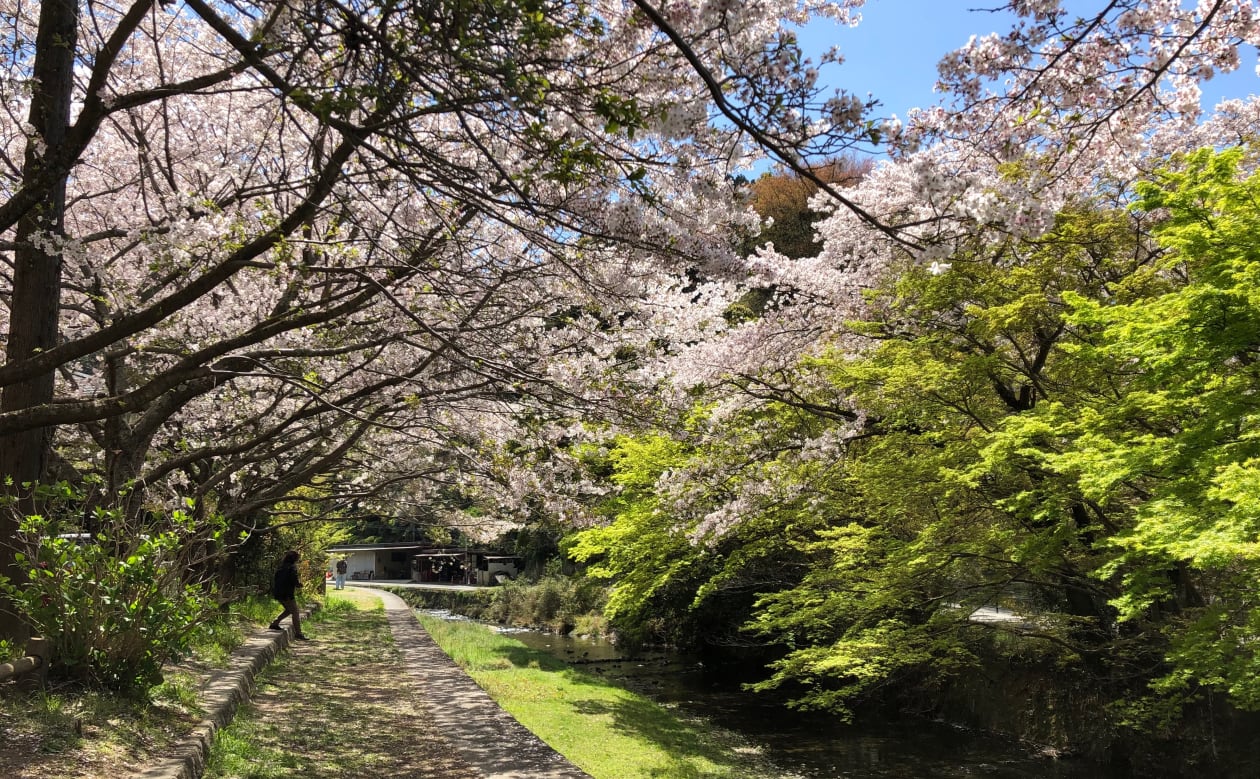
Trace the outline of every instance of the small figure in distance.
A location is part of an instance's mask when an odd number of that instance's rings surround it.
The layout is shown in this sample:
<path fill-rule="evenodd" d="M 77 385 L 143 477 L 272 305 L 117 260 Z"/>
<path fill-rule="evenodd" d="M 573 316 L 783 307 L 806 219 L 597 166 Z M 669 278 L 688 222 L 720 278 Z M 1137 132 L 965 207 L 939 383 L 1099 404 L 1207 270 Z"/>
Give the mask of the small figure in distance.
<path fill-rule="evenodd" d="M 348 567 L 347 562 L 345 558 L 340 558 L 335 565 L 335 590 L 340 590 L 344 589 L 346 575 Z"/>
<path fill-rule="evenodd" d="M 296 592 L 301 586 L 296 564 L 300 557 L 296 550 L 288 550 L 283 556 L 279 567 L 274 574 L 272 588 L 272 595 L 285 609 L 268 627 L 272 630 L 281 630 L 280 621 L 290 615 L 294 630 L 294 638 L 298 640 L 308 640 L 302 632 L 299 611 L 296 599 Z"/>

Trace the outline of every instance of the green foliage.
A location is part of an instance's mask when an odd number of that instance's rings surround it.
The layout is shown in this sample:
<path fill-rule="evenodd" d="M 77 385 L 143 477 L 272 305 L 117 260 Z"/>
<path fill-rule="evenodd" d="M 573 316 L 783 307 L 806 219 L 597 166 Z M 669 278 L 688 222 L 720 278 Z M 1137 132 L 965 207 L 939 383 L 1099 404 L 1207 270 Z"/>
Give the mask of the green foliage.
<path fill-rule="evenodd" d="M 451 537 L 433 523 L 427 522 L 428 516 L 418 522 L 412 521 L 403 521 L 383 516 L 370 516 L 351 520 L 346 520 L 330 524 L 321 535 L 330 537 L 326 539 L 321 537 L 316 540 L 330 544 L 345 543 L 383 543 L 405 541 L 416 541 L 441 545 L 449 543 Z M 305 539 L 295 538 L 293 540 L 300 542 Z M 334 536 L 328 531 L 336 531 Z"/>
<path fill-rule="evenodd" d="M 500 549 L 523 560 L 523 573 L 528 576 L 536 576 L 560 558 L 559 540 L 564 535 L 560 523 L 553 521 L 537 521 L 508 531 L 492 544 L 492 548 Z"/>
<path fill-rule="evenodd" d="M 547 629 L 563 634 L 574 630 L 580 621 L 589 624 L 589 615 L 599 612 L 605 597 L 604 588 L 593 582 L 552 573 L 534 582 L 518 579 L 494 588 L 491 603 L 482 618 L 506 624 Z"/>
<path fill-rule="evenodd" d="M 790 685 L 799 690 L 798 705 L 851 715 L 857 706 L 900 686 L 938 686 L 963 673 L 973 673 L 996 652 L 1038 659 L 1104 677 L 1115 673 L 1102 648 L 1115 619 L 1106 602 L 1115 592 L 1091 576 L 1109 558 L 1073 480 L 1046 470 L 1039 448 L 1040 410 L 1098 395 L 1098 370 L 1067 347 L 1079 335 L 1066 328 L 1068 295 L 1092 298 L 1153 284 L 1131 278 L 1145 255 L 1123 212 L 1086 211 L 1063 214 L 1055 232 L 1033 243 L 972 248 L 951 258 L 952 270 L 941 275 L 909 262 L 871 294 L 872 319 L 852 325 L 873 342 L 862 355 L 836 350 L 802 362 L 791 381 L 796 394 L 732 421 L 746 427 L 745 452 L 754 436 L 795 429 L 799 441 L 847 435 L 834 461 L 782 458 L 765 462 L 754 477 L 764 483 L 795 485 L 800 502 L 768 501 L 745 515 L 730 537 L 743 538 L 759 529 L 775 559 L 796 561 L 802 572 L 775 585 L 763 584 L 747 627 L 785 651 L 759 689 Z M 1009 641 L 993 641 L 996 628 L 969 618 L 980 607 L 1012 602 L 1035 622 L 1036 630 L 1013 631 Z M 817 414 L 810 423 L 793 420 L 803 409 L 844 409 L 828 392 L 864 411 L 864 428 L 847 428 L 841 413 Z M 1033 438 L 1016 440 L 1008 431 L 1020 429 Z"/>
<path fill-rule="evenodd" d="M 606 595 L 605 588 L 596 582 L 550 573 L 536 582 L 519 579 L 491 588 L 483 588 L 471 591 L 399 588 L 390 590 L 416 608 L 445 610 L 475 619 L 520 627 L 529 627 L 564 633 L 576 631 L 582 634 L 602 634 L 602 620 L 600 614 Z"/>
<path fill-rule="evenodd" d="M 623 439 L 607 456 L 612 481 L 623 491 L 604 508 L 606 512 L 617 516 L 620 521 L 579 533 L 566 542 L 565 552 L 574 560 L 588 563 L 586 575 L 596 580 L 629 577 L 618 581 L 604 613 L 614 621 L 650 596 L 656 584 L 667 577 L 669 559 L 682 550 L 668 536 L 668 526 L 662 528 L 656 510 L 657 500 L 652 490 L 658 475 L 681 458 L 681 447 L 664 434 L 639 439 Z"/>
<path fill-rule="evenodd" d="M 493 605 L 496 589 L 484 588 L 464 590 L 403 588 L 386 588 L 391 592 L 401 598 L 414 608 L 444 610 L 474 619 L 489 619 L 488 614 Z"/>
<path fill-rule="evenodd" d="M 798 586 L 762 597 L 752 628 L 781 640 L 789 650 L 763 687 L 804 681 L 802 704 L 844 711 L 890 684 L 948 679 L 984 652 L 1015 647 L 974 640 L 983 628 L 966 618 L 976 607 L 1014 597 L 1031 625 L 1015 632 L 1019 645 L 1039 640 L 1058 652 L 1041 658 L 1091 676 L 1123 722 L 1146 727 L 1164 726 L 1207 689 L 1226 694 L 1236 707 L 1260 709 L 1254 583 L 1260 576 L 1256 354 L 1260 340 L 1260 176 L 1238 174 L 1244 150 L 1190 155 L 1139 188 L 1138 209 L 1158 214 L 1151 246 L 1119 212 L 1063 213 L 1055 232 L 1037 241 L 952 257 L 952 270 L 939 276 L 911 266 L 871 299 L 879 316 L 857 326 L 878 344 L 863 356 L 833 355 L 802 367 L 822 373 L 871 415 L 870 431 L 847 448 L 843 503 L 851 520 L 831 525 L 799 549 L 813 564 Z"/>
<path fill-rule="evenodd" d="M 1123 584 L 1115 602 L 1122 620 L 1140 630 L 1157 631 L 1169 641 L 1163 667 L 1151 686 L 1156 697 L 1191 698 L 1204 687 L 1228 694 L 1234 705 L 1260 710 L 1260 655 L 1255 642 L 1260 614 L 1252 593 L 1260 571 L 1260 439 L 1257 356 L 1260 345 L 1260 174 L 1239 175 L 1247 150 L 1234 149 L 1219 153 L 1201 149 L 1136 187 L 1141 197 L 1134 208 L 1163 215 L 1154 232 L 1164 251 L 1158 269 L 1180 282 L 1166 290 L 1121 303 L 1074 299 L 1071 323 L 1098 333 L 1078 350 L 1081 359 L 1109 367 L 1115 398 L 1057 414 L 1047 422 L 1050 433 L 1067 442 L 1060 451 L 1047 453 L 1047 466 L 1074 478 L 1093 502 L 1129 506 L 1132 520 L 1112 539 L 1117 556 L 1098 573 Z"/>
<path fill-rule="evenodd" d="M 797 459 L 802 443 L 828 424 L 784 404 L 717 421 L 702 406 L 675 431 L 621 437 L 607 451 L 604 463 L 589 463 L 593 474 L 604 473 L 617 490 L 600 508 L 609 521 L 568 538 L 566 549 L 574 559 L 587 563 L 586 576 L 610 583 L 610 594 L 604 617 L 626 643 L 656 642 L 692 647 L 731 644 L 747 647 L 751 637 L 740 630 L 758 593 L 777 590 L 797 580 L 806 566 L 793 544 L 824 520 L 819 498 L 804 491 L 802 486 L 829 483 L 816 462 Z M 732 500 L 747 510 L 742 522 L 727 524 Z M 670 484 L 688 486 L 685 495 L 671 494 Z"/>
<path fill-rule="evenodd" d="M 645 642 L 677 641 L 685 621 L 678 619 L 694 596 L 695 588 L 690 575 L 701 563 L 705 550 L 689 542 L 684 527 L 661 508 L 661 500 L 655 491 L 657 481 L 664 472 L 683 463 L 686 455 L 683 445 L 663 434 L 621 438 L 608 454 L 612 481 L 620 490 L 602 509 L 613 519 L 609 524 L 585 530 L 566 540 L 565 551 L 574 560 L 587 563 L 585 575 L 593 580 L 612 583 L 603 615 L 629 646 Z"/>
<path fill-rule="evenodd" d="M 41 516 L 29 516 L 21 524 L 19 542 L 24 550 L 17 555 L 18 564 L 28 565 L 28 580 L 24 585 L 0 584 L 0 592 L 17 604 L 34 631 L 54 642 L 52 673 L 127 693 L 142 695 L 161 679 L 161 670 L 168 661 L 182 657 L 198 638 L 198 630 L 217 609 L 213 587 L 185 580 L 192 559 L 207 538 L 179 511 L 164 528 L 141 534 L 105 529 L 90 538 L 61 535 L 61 522 Z"/>
<path fill-rule="evenodd" d="M 298 488 L 290 494 L 290 499 L 279 503 L 273 509 L 277 515 L 299 517 L 299 521 L 274 524 L 270 514 L 252 518 L 250 530 L 242 530 L 230 554 L 231 583 L 248 594 L 269 594 L 273 575 L 285 551 L 296 550 L 300 555 L 298 570 L 304 594 L 322 593 L 327 563 L 325 550 L 328 546 L 346 541 L 356 528 L 369 532 L 396 528 L 395 524 L 379 518 L 364 520 L 359 525 L 333 520 L 320 521 L 317 507 L 320 500 L 328 496 L 327 488 L 317 485 Z"/>
<path fill-rule="evenodd" d="M 26 654 L 23 644 L 5 639 L 0 641 L 0 663 L 4 663 L 11 662 L 20 658 Z"/>
<path fill-rule="evenodd" d="M 567 550 L 593 578 L 610 583 L 607 619 L 633 638 L 696 635 L 749 614 L 746 630 L 782 649 L 761 689 L 787 685 L 800 691 L 799 704 L 845 713 L 900 686 L 932 687 L 998 659 L 1035 663 L 1084 678 L 1118 721 L 1149 728 L 1166 726 L 1208 691 L 1243 709 L 1260 709 L 1260 609 L 1254 596 L 1260 563 L 1260 174 L 1243 173 L 1247 150 L 1204 151 L 1180 159 L 1136 189 L 1139 214 L 1084 203 L 1059 215 L 1054 231 L 1040 238 L 960 248 L 943 274 L 907 261 L 869 294 L 869 318 L 850 326 L 870 348 L 822 350 L 773 382 L 791 389 L 775 397 L 759 384 L 758 399 L 718 415 L 704 405 L 676 428 L 621 438 L 588 459 L 589 473 L 614 488 L 599 508 L 606 522 L 567 539 Z M 1012 606 L 1024 618 L 996 624 L 972 618 L 978 608 Z"/>
<path fill-rule="evenodd" d="M 252 594 L 233 600 L 229 605 L 230 612 L 234 618 L 247 624 L 264 625 L 270 622 L 274 617 L 277 606 L 275 601 L 270 595 Z"/>

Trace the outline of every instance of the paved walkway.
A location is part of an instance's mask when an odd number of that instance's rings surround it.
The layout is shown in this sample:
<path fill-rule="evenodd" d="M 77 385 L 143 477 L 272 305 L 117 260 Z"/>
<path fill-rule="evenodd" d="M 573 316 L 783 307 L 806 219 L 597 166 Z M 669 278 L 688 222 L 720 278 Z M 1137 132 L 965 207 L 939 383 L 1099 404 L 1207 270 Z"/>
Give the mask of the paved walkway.
<path fill-rule="evenodd" d="M 269 675 L 268 692 L 253 699 L 260 721 L 273 743 L 301 750 L 299 733 L 275 736 L 276 723 L 303 721 L 315 735 L 312 750 L 355 750 L 384 755 L 374 772 L 395 779 L 591 779 L 507 714 L 435 644 L 401 597 L 373 588 L 371 594 L 381 599 L 397 653 L 380 651 L 379 647 L 344 645 L 338 651 L 333 635 L 321 642 L 317 624 L 309 629 L 316 641 L 294 645 L 295 662 L 285 664 L 284 672 Z M 291 640 L 289 630 L 260 632 L 238 650 L 230 667 L 207 682 L 199 697 L 208 717 L 195 731 L 176 746 L 170 759 L 135 775 L 132 779 L 198 779 L 204 770 L 208 749 L 216 731 L 230 722 L 239 704 L 251 698 L 256 676 Z M 397 727 L 373 726 L 375 733 L 358 732 L 331 722 L 325 725 L 309 719 L 330 710 L 352 719 L 361 706 L 366 719 L 383 717 Z M 315 668 L 330 663 L 345 670 L 345 682 L 329 683 L 327 670 L 310 678 Z"/>
<path fill-rule="evenodd" d="M 461 669 L 436 644 L 419 623 L 411 609 L 401 598 L 389 592 L 373 590 L 382 600 L 396 644 L 403 655 L 405 671 L 418 679 L 424 690 L 428 710 L 441 730 L 450 734 L 455 747 L 463 759 L 480 770 L 486 779 L 580 779 L 589 777 L 548 746 L 503 710 Z"/>

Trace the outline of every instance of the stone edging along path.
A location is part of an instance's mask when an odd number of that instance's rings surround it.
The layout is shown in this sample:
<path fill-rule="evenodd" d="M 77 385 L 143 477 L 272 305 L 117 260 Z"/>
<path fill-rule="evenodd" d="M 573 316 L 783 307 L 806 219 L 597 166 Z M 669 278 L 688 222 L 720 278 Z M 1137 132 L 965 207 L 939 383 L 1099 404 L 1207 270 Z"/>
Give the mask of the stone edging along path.
<path fill-rule="evenodd" d="M 249 700 L 254 690 L 256 676 L 292 641 L 292 627 L 287 625 L 283 631 L 264 631 L 248 639 L 232 653 L 228 668 L 214 673 L 201 688 L 199 703 L 207 715 L 190 733 L 176 742 L 171 749 L 171 756 L 146 770 L 133 774 L 132 779 L 199 779 L 204 771 L 215 732 L 230 723 L 240 704 Z M 311 608 L 303 610 L 302 619 L 308 619 L 315 609 Z"/>
<path fill-rule="evenodd" d="M 410 607 L 395 594 L 373 588 L 371 592 L 382 600 L 394 642 L 402 659 L 400 672 L 411 675 L 423 691 L 426 708 L 436 726 L 449 737 L 451 747 L 485 779 L 591 779 L 587 775 L 512 718 L 435 644 L 416 618 Z M 230 667 L 212 677 L 202 689 L 201 699 L 207 718 L 173 747 L 171 757 L 134 776 L 130 779 L 200 779 L 216 731 L 230 722 L 240 704 L 252 696 L 255 677 L 291 642 L 291 627 L 279 632 L 264 631 L 248 640 L 234 652 Z"/>

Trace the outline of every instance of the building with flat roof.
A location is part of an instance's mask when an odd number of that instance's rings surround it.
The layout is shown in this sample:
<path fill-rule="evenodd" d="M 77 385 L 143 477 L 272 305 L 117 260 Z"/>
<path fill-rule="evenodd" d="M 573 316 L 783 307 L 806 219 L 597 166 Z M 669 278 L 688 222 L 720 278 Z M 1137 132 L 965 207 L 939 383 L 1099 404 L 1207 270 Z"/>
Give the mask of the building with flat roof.
<path fill-rule="evenodd" d="M 331 546 L 327 550 L 329 557 L 327 568 L 329 572 L 333 571 L 336 561 L 344 558 L 347 562 L 347 580 L 367 580 L 384 579 L 403 580 L 410 579 L 412 569 L 411 560 L 414 555 L 426 548 L 426 545 L 414 542 L 384 542 L 382 543 L 346 544 Z"/>
<path fill-rule="evenodd" d="M 486 586 L 517 578 L 523 567 L 523 561 L 519 558 L 492 550 L 457 547 L 432 547 L 410 542 L 384 542 L 386 543 L 345 544 L 328 547 L 327 571 L 332 572 L 337 561 L 344 558 L 347 562 L 347 579 L 352 580 L 408 580 L 424 583 L 468 584 Z"/>

